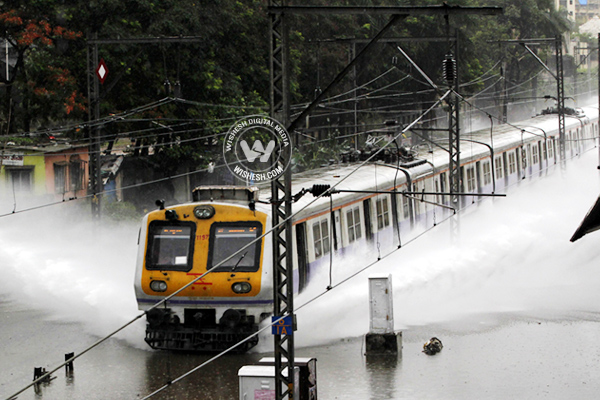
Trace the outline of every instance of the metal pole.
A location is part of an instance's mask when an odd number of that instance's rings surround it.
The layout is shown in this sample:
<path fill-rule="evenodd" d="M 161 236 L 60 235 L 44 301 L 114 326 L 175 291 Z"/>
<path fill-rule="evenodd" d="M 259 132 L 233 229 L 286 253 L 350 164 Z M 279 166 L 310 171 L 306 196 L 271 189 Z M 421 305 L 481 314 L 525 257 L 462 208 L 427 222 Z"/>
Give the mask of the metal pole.
<path fill-rule="evenodd" d="M 565 136 L 564 92 L 564 76 L 562 50 L 562 37 L 557 34 L 555 43 L 556 51 L 556 62 L 557 94 L 559 125 L 559 143 L 561 162 L 566 161 Z"/>
<path fill-rule="evenodd" d="M 502 72 L 503 76 L 502 89 L 502 124 L 506 124 L 508 120 L 507 116 L 508 114 L 508 104 L 507 81 L 507 73 L 506 69 L 507 65 L 505 60 L 502 63 Z"/>
<path fill-rule="evenodd" d="M 293 295 L 293 259 L 289 255 L 292 249 L 292 225 L 290 217 L 292 213 L 291 208 L 291 168 L 285 171 L 283 178 L 273 180 L 271 185 L 272 197 L 272 224 L 275 226 L 287 219 L 285 223 L 274 230 L 272 238 L 274 307 L 273 312 L 275 319 L 288 315 L 294 320 Z M 290 110 L 289 98 L 288 47 L 288 29 L 284 14 L 270 13 L 270 79 L 271 83 L 270 94 L 270 116 L 288 127 Z M 278 330 L 274 337 L 275 379 L 275 400 L 293 399 L 294 387 L 294 344 L 292 327 L 289 332 L 283 333 Z M 285 6 L 285 0 L 278 2 L 270 0 L 269 5 Z M 288 146 L 290 153 L 293 146 Z"/>
<path fill-rule="evenodd" d="M 354 96 L 354 146 L 355 150 L 358 150 L 358 101 L 357 97 L 358 93 L 357 86 L 357 69 L 355 64 L 353 67 L 353 74 Z M 352 59 L 356 57 L 356 42 L 352 42 Z"/>
<path fill-rule="evenodd" d="M 101 173 L 100 150 L 100 128 L 92 122 L 98 121 L 100 112 L 99 105 L 99 82 L 95 72 L 98 65 L 98 44 L 88 44 L 87 51 L 88 97 L 88 134 L 90 141 L 89 153 L 90 157 L 89 168 L 89 190 L 93 196 L 91 202 L 92 217 L 95 219 L 100 219 L 100 205 L 102 188 Z M 93 32 L 90 39 L 93 40 L 97 38 L 97 33 Z"/>
<path fill-rule="evenodd" d="M 6 81 L 8 84 L 9 80 L 9 53 L 8 40 L 5 40 L 5 53 L 6 71 Z"/>
<path fill-rule="evenodd" d="M 454 78 L 454 82 L 450 82 L 450 85 L 454 84 L 454 93 L 449 96 L 448 124 L 449 136 L 449 179 L 450 193 L 457 193 L 461 191 L 460 184 L 460 142 L 459 119 L 459 104 L 458 93 L 459 89 L 458 68 L 458 34 L 455 42 L 456 65 L 457 63 L 456 74 Z M 451 202 L 454 204 L 458 202 L 458 197 L 454 195 L 451 195 Z"/>

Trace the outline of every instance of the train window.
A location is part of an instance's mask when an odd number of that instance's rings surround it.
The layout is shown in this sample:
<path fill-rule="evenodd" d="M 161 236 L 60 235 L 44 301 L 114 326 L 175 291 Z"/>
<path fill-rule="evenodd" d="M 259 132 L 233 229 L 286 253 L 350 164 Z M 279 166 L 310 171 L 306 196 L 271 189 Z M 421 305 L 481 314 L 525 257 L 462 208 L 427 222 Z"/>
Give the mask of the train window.
<path fill-rule="evenodd" d="M 192 267 L 195 231 L 195 223 L 178 222 L 154 221 L 149 224 L 148 243 L 148 248 L 146 256 L 146 270 L 152 270 L 190 271 Z"/>
<path fill-rule="evenodd" d="M 548 159 L 547 148 L 547 143 L 541 143 L 540 145 L 542 156 L 542 160 L 546 160 Z"/>
<path fill-rule="evenodd" d="M 496 179 L 500 179 L 503 178 L 503 170 L 502 157 L 500 156 L 495 158 L 495 169 Z"/>
<path fill-rule="evenodd" d="M 362 235 L 361 231 L 360 218 L 360 212 L 358 207 L 355 207 L 354 209 L 347 211 L 346 216 L 348 228 L 348 239 L 350 243 L 361 238 Z"/>
<path fill-rule="evenodd" d="M 421 204 L 422 203 L 417 201 L 417 202 L 414 203 L 414 210 L 416 215 L 419 215 L 421 211 L 420 208 Z M 417 193 L 420 192 L 419 185 L 419 183 L 414 183 L 413 186 L 413 192 Z"/>
<path fill-rule="evenodd" d="M 315 258 L 318 258 L 325 254 L 329 253 L 330 249 L 330 240 L 329 233 L 328 220 L 325 219 L 319 222 L 313 224 L 313 236 L 314 242 Z"/>
<path fill-rule="evenodd" d="M 482 164 L 483 176 L 484 185 L 486 185 L 490 184 L 492 180 L 491 177 L 491 167 L 490 162 L 486 162 Z"/>
<path fill-rule="evenodd" d="M 258 270 L 260 265 L 261 240 L 257 241 L 236 255 L 225 261 L 230 256 L 262 235 L 262 225 L 258 222 L 223 222 L 211 224 L 209 250 L 207 265 L 207 269 L 211 269 L 215 266 L 224 261 L 225 262 L 213 271 L 230 272 L 254 272 Z"/>
<path fill-rule="evenodd" d="M 402 195 L 402 201 L 403 217 L 404 219 L 408 219 L 410 215 L 410 199 L 408 196 L 404 195 L 403 197 Z"/>
<path fill-rule="evenodd" d="M 554 141 L 552 140 L 550 140 L 547 144 L 548 157 L 550 158 L 554 158 L 554 151 L 553 153 L 554 147 Z"/>
<path fill-rule="evenodd" d="M 514 152 L 512 152 L 508 154 L 509 168 L 509 175 L 511 175 L 515 173 L 516 171 L 516 156 Z"/>
<path fill-rule="evenodd" d="M 387 198 L 382 198 L 377 200 L 376 204 L 377 214 L 377 219 L 378 231 L 389 225 L 390 223 L 388 202 Z"/>
<path fill-rule="evenodd" d="M 533 165 L 538 164 L 539 160 L 538 155 L 538 145 L 536 144 L 534 144 L 531 149 L 532 153 L 532 163 Z"/>
<path fill-rule="evenodd" d="M 472 167 L 468 167 L 466 168 L 467 182 L 467 191 L 470 192 L 474 191 L 476 187 L 475 180 L 475 169 Z"/>

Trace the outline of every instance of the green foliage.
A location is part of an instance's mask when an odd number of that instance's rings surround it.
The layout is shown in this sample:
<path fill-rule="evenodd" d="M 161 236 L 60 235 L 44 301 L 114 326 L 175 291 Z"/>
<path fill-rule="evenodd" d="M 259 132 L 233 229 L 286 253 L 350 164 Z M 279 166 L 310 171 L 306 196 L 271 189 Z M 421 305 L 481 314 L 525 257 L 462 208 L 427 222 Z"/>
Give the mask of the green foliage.
<path fill-rule="evenodd" d="M 115 222 L 137 222 L 144 215 L 139 212 L 133 204 L 128 202 L 112 201 L 102 201 L 102 208 L 101 212 L 103 217 Z"/>
<path fill-rule="evenodd" d="M 176 83 L 181 86 L 181 97 L 194 103 L 165 105 L 134 116 L 144 122 L 118 121 L 102 127 L 107 140 L 118 135 L 132 139 L 132 148 L 143 156 L 142 146 L 153 148 L 153 161 L 162 171 L 173 173 L 178 167 L 202 168 L 221 157 L 219 137 L 239 116 L 266 112 L 269 99 L 269 17 L 265 1 L 255 0 L 75 0 L 67 2 L 54 0 L 2 1 L 3 10 L 12 10 L 26 20 L 44 21 L 84 35 L 79 38 L 55 40 L 50 46 L 40 42 L 23 53 L 22 73 L 9 88 L 0 89 L 0 117 L 5 121 L 12 114 L 11 130 L 15 132 L 82 122 L 87 118 L 87 46 L 85 40 L 95 32 L 99 38 L 120 38 L 194 36 L 201 39 L 187 43 L 121 44 L 99 45 L 99 55 L 107 63 L 109 71 L 106 83 L 101 86 L 101 116 L 116 114 L 174 95 Z M 411 38 L 454 36 L 457 29 L 460 42 L 458 55 L 460 82 L 474 82 L 463 88 L 464 95 L 476 94 L 490 84 L 478 79 L 485 73 L 499 74 L 499 60 L 505 60 L 508 82 L 523 82 L 540 68 L 518 45 L 499 45 L 498 40 L 545 37 L 554 37 L 572 28 L 563 14 L 555 11 L 552 0 L 459 0 L 449 4 L 475 7 L 497 5 L 505 9 L 502 16 L 452 16 L 447 26 L 443 16 L 410 16 L 399 21 L 385 36 Z M 391 107 L 407 114 L 418 112 L 436 100 L 438 94 L 431 90 L 396 47 L 400 45 L 428 76 L 442 87 L 441 62 L 453 48 L 450 41 L 435 42 L 414 41 L 376 45 L 335 88 L 328 97 L 350 92 L 358 85 L 357 94 L 363 96 L 375 87 L 368 82 L 381 75 L 376 87 L 391 87 L 357 103 L 361 110 L 359 125 L 380 126 L 388 116 L 377 111 Z M 353 39 L 370 39 L 388 23 L 389 15 L 316 15 L 286 15 L 290 33 L 290 82 L 293 104 L 309 104 L 363 47 L 365 42 L 354 43 Z M 353 103 L 326 103 L 314 113 L 317 120 L 325 118 L 331 110 L 342 111 L 327 119 L 330 126 L 354 127 Z M 328 162 L 341 145 L 333 142 L 298 153 L 298 164 L 304 168 Z M 370 1 L 361 1 L 360 5 L 440 5 L 438 0 Z M 306 5 L 354 4 L 358 2 L 313 0 L 302 2 Z M 0 36 L 11 38 L 17 34 L 12 25 L 0 24 Z M 319 135 L 320 126 L 315 126 L 308 135 Z M 540 57 L 553 50 L 539 48 Z M 82 137 L 86 132 L 68 133 Z M 398 96 L 399 92 L 412 94 L 404 97 Z"/>
<path fill-rule="evenodd" d="M 294 150 L 292 162 L 294 172 L 298 172 L 317 168 L 341 162 L 341 154 L 346 151 L 350 150 L 350 147 L 346 141 L 340 141 L 333 138 L 323 143 L 314 143 L 308 144 Z"/>

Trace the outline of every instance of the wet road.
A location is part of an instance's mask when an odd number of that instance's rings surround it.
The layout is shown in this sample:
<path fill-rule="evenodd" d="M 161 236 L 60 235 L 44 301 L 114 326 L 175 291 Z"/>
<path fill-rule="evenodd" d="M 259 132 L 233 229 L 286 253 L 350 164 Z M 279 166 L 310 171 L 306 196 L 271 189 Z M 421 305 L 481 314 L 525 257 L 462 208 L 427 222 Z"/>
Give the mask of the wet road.
<path fill-rule="evenodd" d="M 364 356 L 361 338 L 342 339 L 326 345 L 297 349 L 297 357 L 316 357 L 319 399 L 508 399 L 567 398 L 594 399 L 600 389 L 599 371 L 600 359 L 600 314 L 581 314 L 567 320 L 546 320 L 524 316 L 500 316 L 486 322 L 476 319 L 443 326 L 425 326 L 405 330 L 402 354 L 397 358 Z M 135 348 L 125 341 L 114 339 L 103 344 L 101 348 L 83 356 L 75 362 L 73 375 L 69 377 L 63 369 L 56 372 L 51 383 L 41 385 L 37 393 L 32 388 L 18 396 L 20 400 L 60 399 L 134 399 L 144 397 L 171 380 L 204 362 L 208 356 L 159 352 Z M 0 337 L 5 351 L 0 361 L 1 379 L 0 390 L 3 396 L 9 395 L 31 381 L 34 366 L 54 367 L 62 361 L 64 353 L 84 347 L 96 338 L 81 332 L 81 326 L 46 320 L 38 312 L 16 308 L 11 303 L 3 302 L 0 309 L 2 331 Z M 205 400 L 238 398 L 238 371 L 241 366 L 257 363 L 260 358 L 269 354 L 252 353 L 244 355 L 226 355 L 153 397 L 157 399 Z M 443 339 L 444 349 L 438 355 L 428 356 L 421 352 L 423 343 L 433 334 Z"/>

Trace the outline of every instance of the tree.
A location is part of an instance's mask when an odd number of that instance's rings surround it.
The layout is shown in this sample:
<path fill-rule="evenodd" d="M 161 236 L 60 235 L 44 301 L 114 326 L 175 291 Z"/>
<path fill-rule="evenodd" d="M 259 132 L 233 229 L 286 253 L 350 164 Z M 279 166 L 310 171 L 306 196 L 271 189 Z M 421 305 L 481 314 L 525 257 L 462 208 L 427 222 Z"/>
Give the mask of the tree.
<path fill-rule="evenodd" d="M 47 121 L 60 117 L 64 118 L 73 112 L 84 110 L 83 98 L 77 88 L 76 81 L 69 69 L 60 65 L 60 59 L 55 51 L 57 41 L 66 41 L 75 40 L 81 37 L 81 32 L 70 30 L 52 22 L 46 17 L 39 15 L 40 9 L 36 7 L 21 6 L 0 14 L 0 37 L 6 40 L 16 54 L 16 63 L 9 76 L 4 76 L 2 80 L 5 88 L 3 111 L 3 118 L 5 125 L 4 133 L 15 132 L 21 129 L 28 131 L 34 118 L 39 122 Z M 16 101 L 17 96 L 21 101 Z"/>

